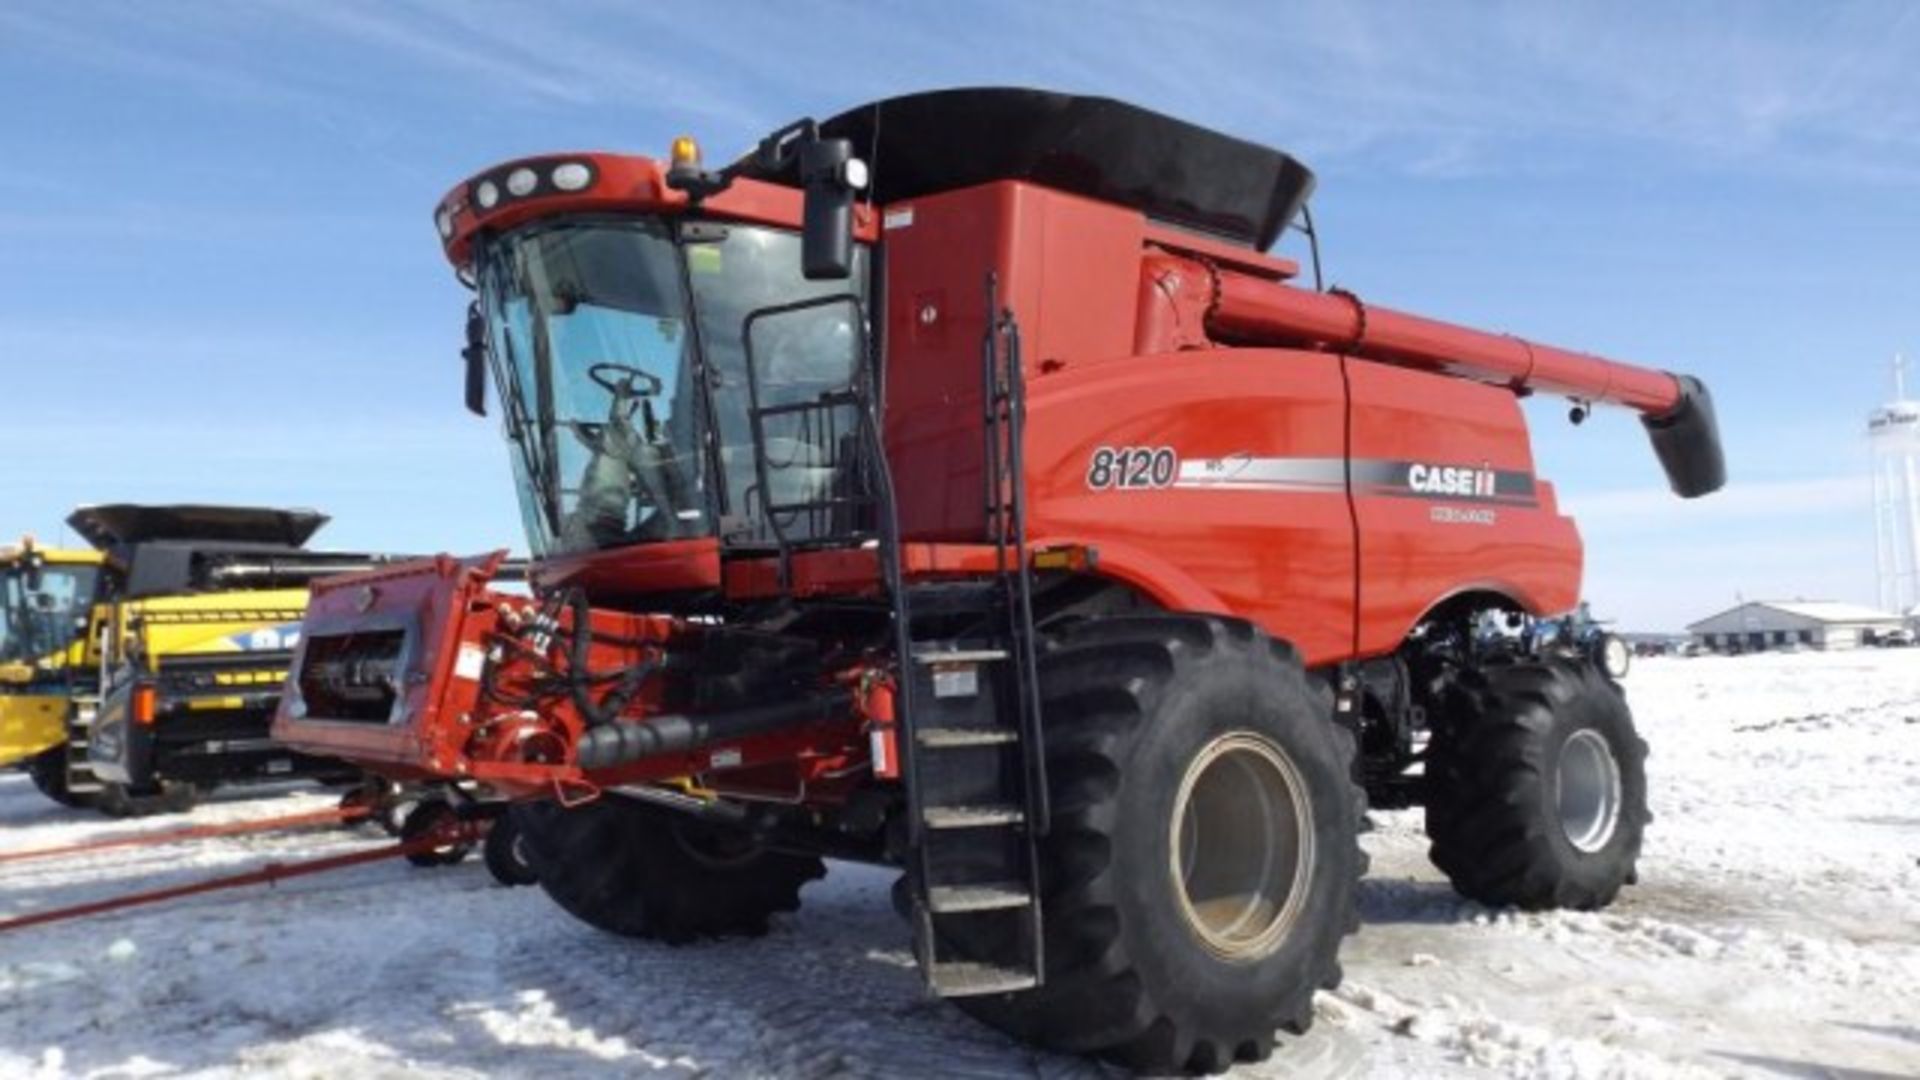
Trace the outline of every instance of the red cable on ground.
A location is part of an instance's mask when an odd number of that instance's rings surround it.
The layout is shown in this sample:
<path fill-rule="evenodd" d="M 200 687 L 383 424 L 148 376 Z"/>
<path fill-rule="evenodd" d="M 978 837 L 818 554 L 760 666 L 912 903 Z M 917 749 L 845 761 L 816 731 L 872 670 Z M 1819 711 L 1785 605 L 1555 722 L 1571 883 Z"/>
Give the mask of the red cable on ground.
<path fill-rule="evenodd" d="M 124 836 L 16 852 L 0 853 L 0 863 L 117 848 L 167 844 L 191 840 L 310 825 L 339 823 L 366 817 L 372 812 L 369 808 L 354 806 L 328 809 L 234 823 L 193 826 L 131 836 Z"/>
<path fill-rule="evenodd" d="M 24 915 L 0 921 L 0 933 L 204 893 L 259 884 L 272 884 L 279 881 L 431 850 L 457 841 L 444 834 L 430 834 L 405 842 L 362 851 L 292 863 L 271 862 L 257 870 L 184 885 L 151 890 Z"/>

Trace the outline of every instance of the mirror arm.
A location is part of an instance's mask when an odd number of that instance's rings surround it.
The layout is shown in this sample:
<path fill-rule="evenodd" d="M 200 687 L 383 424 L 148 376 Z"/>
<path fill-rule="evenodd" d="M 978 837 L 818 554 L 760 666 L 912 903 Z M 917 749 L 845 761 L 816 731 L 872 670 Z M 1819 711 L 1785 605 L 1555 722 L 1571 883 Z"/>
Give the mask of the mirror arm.
<path fill-rule="evenodd" d="M 485 325 L 477 301 L 469 303 L 466 326 L 466 346 L 460 351 L 465 364 L 465 403 L 468 410 L 478 416 L 486 416 L 485 400 L 486 370 Z"/>

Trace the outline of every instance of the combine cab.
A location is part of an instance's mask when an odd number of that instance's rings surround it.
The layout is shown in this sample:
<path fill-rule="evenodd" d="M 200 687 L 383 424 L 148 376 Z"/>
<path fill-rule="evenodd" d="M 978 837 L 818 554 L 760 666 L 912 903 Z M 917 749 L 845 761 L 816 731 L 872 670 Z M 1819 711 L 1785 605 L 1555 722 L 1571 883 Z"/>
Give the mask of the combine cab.
<path fill-rule="evenodd" d="M 120 505 L 82 507 L 68 518 L 69 526 L 101 552 L 107 562 L 94 616 L 98 629 L 89 655 L 88 678 L 75 681 L 72 747 L 85 747 L 84 763 L 98 783 L 97 805 L 112 814 L 183 808 L 202 790 L 228 783 L 288 778 L 348 781 L 360 776 L 353 766 L 290 751 L 271 742 L 269 728 L 305 612 L 308 583 L 327 574 L 367 569 L 384 561 L 377 555 L 309 551 L 303 545 L 328 519 L 313 511 L 214 506 Z"/>
<path fill-rule="evenodd" d="M 834 856 L 893 865 L 927 987 L 1015 1036 L 1148 1069 L 1220 1069 L 1307 1027 L 1314 989 L 1337 983 L 1339 939 L 1355 927 L 1362 797 L 1425 805 L 1436 861 L 1464 893 L 1491 903 L 1598 908 L 1633 878 L 1646 812 L 1642 754 L 1620 686 L 1579 648 L 1530 629 L 1579 601 L 1581 542 L 1534 465 L 1518 397 L 1537 390 L 1640 411 L 1676 492 L 1697 497 L 1724 482 L 1711 405 L 1698 381 L 1401 313 L 1298 281 L 1295 262 L 1266 253 L 1306 203 L 1313 175 L 1286 154 L 1113 101 L 1015 90 L 966 90 L 901 97 L 779 131 L 741 162 L 709 170 L 687 139 L 666 160 L 570 153 L 511 161 L 455 187 L 435 213 L 448 259 L 477 294 L 467 320 L 468 406 L 480 410 L 492 372 L 534 559 L 531 597 L 491 590 L 492 560 L 441 558 L 318 583 L 276 734 L 403 780 L 460 779 L 519 800 L 512 817 L 544 889 L 568 912 L 614 933 L 670 941 L 761 931 Z"/>
<path fill-rule="evenodd" d="M 28 538 L 16 547 L 0 549 L 0 765 L 24 766 L 44 794 L 65 805 L 82 806 L 97 789 L 84 763 L 85 741 L 72 746 L 67 738 L 70 701 L 76 681 L 86 681 L 94 673 L 86 666 L 88 621 L 101 581 L 103 558 L 97 552 L 44 549 Z"/>

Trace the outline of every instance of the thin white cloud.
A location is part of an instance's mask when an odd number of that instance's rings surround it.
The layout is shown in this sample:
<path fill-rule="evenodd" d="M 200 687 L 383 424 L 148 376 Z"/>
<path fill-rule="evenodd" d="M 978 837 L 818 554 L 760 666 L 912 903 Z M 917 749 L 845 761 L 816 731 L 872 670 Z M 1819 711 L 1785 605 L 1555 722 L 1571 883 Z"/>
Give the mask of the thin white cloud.
<path fill-rule="evenodd" d="M 219 57 L 202 48 L 187 47 L 172 24 L 148 25 L 147 18 L 153 9 L 121 8 L 115 24 L 104 26 L 50 5 L 33 10 L 17 5 L 0 9 L 0 51 L 30 51 L 62 65 L 77 65 L 105 71 L 123 78 L 163 81 L 218 99 L 284 106 L 313 107 L 323 103 L 318 96 L 294 87 L 288 79 L 269 76 L 232 57 Z"/>
<path fill-rule="evenodd" d="M 449 18 L 407 13 L 400 5 L 296 2 L 281 4 L 279 10 L 318 29 L 409 56 L 433 66 L 454 69 L 493 85 L 496 94 L 503 91 L 530 94 L 566 105 L 583 106 L 595 104 L 596 96 L 586 84 L 591 69 L 566 65 L 551 56 L 545 64 L 527 63 L 522 49 L 490 37 L 493 48 L 475 47 Z M 500 28 L 517 30 L 540 19 L 536 13 L 523 10 L 518 18 L 504 19 Z"/>

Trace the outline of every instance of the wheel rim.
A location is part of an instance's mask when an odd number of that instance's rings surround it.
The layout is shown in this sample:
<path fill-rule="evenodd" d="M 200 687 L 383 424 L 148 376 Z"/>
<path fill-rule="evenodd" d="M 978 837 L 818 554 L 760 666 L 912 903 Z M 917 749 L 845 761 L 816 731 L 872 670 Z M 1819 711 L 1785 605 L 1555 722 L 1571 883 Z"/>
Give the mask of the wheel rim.
<path fill-rule="evenodd" d="M 1189 927 L 1210 951 L 1227 960 L 1248 961 L 1269 955 L 1286 939 L 1303 906 L 1314 859 L 1312 810 L 1301 773 L 1286 752 L 1269 738 L 1245 732 L 1216 737 L 1190 763 L 1175 799 L 1170 859 L 1174 888 Z"/>
<path fill-rule="evenodd" d="M 1558 809 L 1561 824 L 1568 841 L 1579 851 L 1590 853 L 1603 849 L 1615 834 L 1622 798 L 1622 785 L 1618 762 L 1605 739 L 1598 731 L 1587 727 L 1572 734 L 1563 746 L 1557 771 Z"/>

